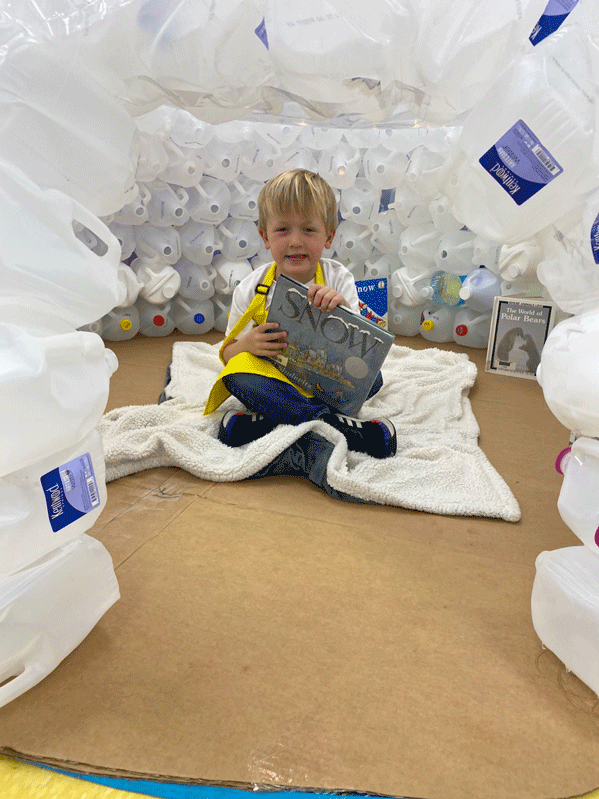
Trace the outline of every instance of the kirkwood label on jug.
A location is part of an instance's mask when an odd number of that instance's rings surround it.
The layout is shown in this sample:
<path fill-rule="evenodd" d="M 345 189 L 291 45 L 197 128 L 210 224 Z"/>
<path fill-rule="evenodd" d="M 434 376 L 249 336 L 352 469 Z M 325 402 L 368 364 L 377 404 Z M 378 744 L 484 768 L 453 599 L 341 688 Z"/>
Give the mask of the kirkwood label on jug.
<path fill-rule="evenodd" d="M 40 478 L 47 506 L 49 521 L 53 531 L 57 532 L 88 513 L 100 504 L 100 500 L 97 483 L 91 458 L 89 452 L 47 473 Z"/>
<path fill-rule="evenodd" d="M 514 200 L 520 206 L 562 173 L 563 169 L 526 124 L 521 119 L 505 133 L 478 161 L 481 165 L 504 189 Z"/>

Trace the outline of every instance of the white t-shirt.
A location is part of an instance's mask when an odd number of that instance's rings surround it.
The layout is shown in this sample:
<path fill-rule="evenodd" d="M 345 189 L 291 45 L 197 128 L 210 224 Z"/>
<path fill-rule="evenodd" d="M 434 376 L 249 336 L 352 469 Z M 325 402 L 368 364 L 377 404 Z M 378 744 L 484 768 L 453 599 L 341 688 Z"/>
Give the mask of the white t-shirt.
<path fill-rule="evenodd" d="M 257 269 L 240 281 L 233 293 L 231 308 L 225 335 L 229 334 L 248 307 L 255 295 L 256 286 L 262 282 L 271 266 L 272 262 Z M 320 260 L 325 284 L 344 296 L 353 312 L 359 313 L 358 297 L 354 279 L 348 269 L 340 263 L 331 259 L 321 258 Z M 250 322 L 237 336 L 243 335 L 251 330 L 254 322 Z M 272 296 L 272 287 L 265 299 L 265 308 L 268 309 Z M 314 281 L 305 284 L 308 288 Z M 274 286 L 276 281 L 272 281 Z"/>

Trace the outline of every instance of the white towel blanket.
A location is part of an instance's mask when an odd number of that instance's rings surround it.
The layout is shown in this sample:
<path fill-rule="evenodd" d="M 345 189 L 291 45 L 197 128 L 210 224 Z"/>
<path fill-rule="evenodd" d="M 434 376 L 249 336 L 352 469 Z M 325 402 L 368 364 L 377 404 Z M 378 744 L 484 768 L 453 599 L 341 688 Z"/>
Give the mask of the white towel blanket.
<path fill-rule="evenodd" d="M 383 368 L 384 385 L 378 394 L 364 404 L 360 418 L 390 417 L 397 429 L 397 455 L 383 460 L 349 451 L 343 434 L 319 420 L 297 426 L 279 425 L 269 435 L 242 447 L 230 448 L 217 441 L 217 430 L 224 411 L 242 406 L 231 396 L 214 415 L 201 415 L 211 387 L 221 369 L 217 345 L 200 342 L 175 342 L 170 380 L 165 393 L 173 399 L 160 405 L 129 406 L 113 410 L 101 419 L 99 427 L 104 443 L 108 481 L 149 468 L 176 466 L 210 482 L 238 481 L 252 476 L 303 434 L 312 429 L 335 445 L 328 463 L 327 480 L 334 489 L 364 500 L 439 514 L 494 517 L 518 522 L 521 512 L 513 494 L 478 446 L 479 429 L 467 395 L 476 378 L 476 368 L 466 355 L 434 349 L 414 350 L 393 344 Z"/>

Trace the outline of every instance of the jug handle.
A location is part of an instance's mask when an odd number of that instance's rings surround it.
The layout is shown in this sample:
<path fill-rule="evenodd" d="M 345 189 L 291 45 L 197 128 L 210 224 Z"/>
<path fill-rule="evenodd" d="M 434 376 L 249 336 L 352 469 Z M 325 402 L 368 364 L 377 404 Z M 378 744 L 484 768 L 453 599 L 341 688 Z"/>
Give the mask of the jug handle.
<path fill-rule="evenodd" d="M 99 240 L 106 244 L 107 250 L 100 258 L 108 260 L 116 264 L 120 263 L 121 257 L 121 247 L 117 239 L 107 226 L 96 216 L 89 211 L 86 207 L 72 198 L 65 198 L 65 195 L 58 191 L 53 189 L 48 189 L 47 194 L 63 202 L 68 199 L 72 210 L 73 221 L 79 222 L 89 229 Z"/>
<path fill-rule="evenodd" d="M 5 653 L 0 647 L 0 708 L 18 697 L 45 678 L 58 664 L 56 659 L 49 656 L 47 639 L 39 629 L 27 625 L 15 624 L 2 624 L 2 631 Z M 8 650 L 9 642 L 12 651 Z"/>

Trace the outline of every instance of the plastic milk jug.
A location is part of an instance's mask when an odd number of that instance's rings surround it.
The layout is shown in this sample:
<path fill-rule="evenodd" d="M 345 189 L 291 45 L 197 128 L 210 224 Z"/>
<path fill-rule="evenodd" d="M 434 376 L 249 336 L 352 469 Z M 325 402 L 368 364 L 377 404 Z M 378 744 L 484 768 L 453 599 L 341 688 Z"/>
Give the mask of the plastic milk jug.
<path fill-rule="evenodd" d="M 424 300 L 422 291 L 427 289 L 430 285 L 431 271 L 424 268 L 418 271 L 403 266 L 391 273 L 390 280 L 390 295 L 401 302 L 404 306 L 419 306 L 423 304 Z"/>
<path fill-rule="evenodd" d="M 334 148 L 340 143 L 343 137 L 343 133 L 342 129 L 334 127 L 318 126 L 305 126 L 301 125 L 299 132 L 299 141 L 305 146 L 317 151 L 322 151 Z"/>
<path fill-rule="evenodd" d="M 455 218 L 451 210 L 451 204 L 450 199 L 443 195 L 439 195 L 432 200 L 429 205 L 429 209 L 432 220 L 436 228 L 441 232 L 460 231 L 464 225 Z"/>
<path fill-rule="evenodd" d="M 211 299 L 215 309 L 215 316 L 214 327 L 221 332 L 225 332 L 227 327 L 229 314 L 231 306 L 231 295 L 215 294 Z"/>
<path fill-rule="evenodd" d="M 104 614 L 119 598 L 119 589 L 110 555 L 101 543 L 84 533 L 13 575 L 0 581 L 0 706 L 4 706 L 44 679 L 87 635 Z"/>
<path fill-rule="evenodd" d="M 187 187 L 195 185 L 201 179 L 204 169 L 204 161 L 198 149 L 189 149 L 178 146 L 171 138 L 165 140 L 164 145 L 168 158 L 168 162 L 162 171 L 158 174 L 158 178 L 167 183 L 174 184 L 178 186 Z"/>
<path fill-rule="evenodd" d="M 380 204 L 379 192 L 373 192 L 373 188 L 369 181 L 364 178 L 357 177 L 352 187 L 342 190 L 340 204 L 341 213 L 344 219 L 349 219 L 359 224 L 368 225 L 378 213 Z"/>
<path fill-rule="evenodd" d="M 472 263 L 474 240 L 474 236 L 470 231 L 457 230 L 441 234 L 435 256 L 435 262 L 438 268 L 448 272 L 461 275 L 467 274 L 470 270 Z"/>
<path fill-rule="evenodd" d="M 409 187 L 422 197 L 430 199 L 440 193 L 440 178 L 446 158 L 443 154 L 431 150 L 424 145 L 420 145 L 411 152 L 407 166 L 405 177 Z"/>
<path fill-rule="evenodd" d="M 388 255 L 396 256 L 399 252 L 401 235 L 405 227 L 399 220 L 398 216 L 394 210 L 387 210 L 379 213 L 371 224 L 372 236 L 372 243 L 382 252 Z"/>
<path fill-rule="evenodd" d="M 46 29 L 38 40 L 21 32 L 6 46 L 0 76 L 0 92 L 2 96 L 3 122 L 0 132 L 0 152 L 4 158 L 41 186 L 57 190 L 79 202 L 92 213 L 101 216 L 112 213 L 134 199 L 137 193 L 135 174 L 139 148 L 135 122 L 119 100 L 113 98 L 88 69 L 83 59 L 68 58 L 52 39 L 52 34 Z M 46 22 L 48 29 L 53 23 Z"/>
<path fill-rule="evenodd" d="M 244 143 L 241 150 L 240 163 L 241 173 L 252 180 L 264 182 L 279 173 L 279 162 L 281 155 L 280 149 L 271 146 L 257 137 Z"/>
<path fill-rule="evenodd" d="M 599 630 L 596 600 L 596 587 L 599 582 L 599 557 L 586 546 L 571 546 L 538 554 L 535 562 L 536 570 L 531 597 L 531 613 L 534 629 L 542 643 L 560 659 L 568 671 L 572 672 L 595 692 L 599 693 L 599 677 L 595 655 L 599 646 Z"/>
<path fill-rule="evenodd" d="M 558 499 L 558 510 L 564 522 L 586 546 L 599 556 L 599 440 L 582 436 L 574 442 L 568 455 L 561 462 L 561 470 L 565 476 Z"/>
<path fill-rule="evenodd" d="M 133 201 L 127 204 L 113 215 L 113 220 L 115 224 L 128 226 L 133 225 L 141 225 L 149 219 L 147 204 L 151 195 L 147 187 L 142 183 L 138 183 L 138 195 Z"/>
<path fill-rule="evenodd" d="M 466 305 L 475 311 L 482 312 L 493 310 L 494 297 L 500 295 L 501 285 L 501 278 L 497 275 L 484 267 L 471 271 L 465 278 L 462 286 L 459 291 L 459 295 Z"/>
<path fill-rule="evenodd" d="M 0 450 L 0 476 L 23 468 L 53 452 L 80 441 L 94 428 L 102 414 L 107 402 L 110 377 L 118 365 L 116 357 L 110 350 L 106 350 L 101 338 L 93 333 L 77 331 L 55 335 L 36 335 L 24 327 L 3 323 L 0 327 L 0 417 L 6 430 Z"/>
<path fill-rule="evenodd" d="M 504 245 L 501 249 L 499 260 L 498 271 L 502 278 L 507 281 L 511 281 L 534 278 L 536 275 L 536 269 L 543 255 L 542 250 L 535 238 L 510 245 Z"/>
<path fill-rule="evenodd" d="M 261 239 L 256 225 L 253 221 L 241 219 L 229 218 L 218 225 L 218 233 L 222 241 L 221 250 L 223 255 L 230 260 L 241 258 L 251 258 L 259 251 Z"/>
<path fill-rule="evenodd" d="M 125 308 L 134 304 L 138 296 L 143 285 L 131 267 L 124 263 L 119 264 L 119 277 L 121 281 L 126 288 L 126 295 L 117 308 Z"/>
<path fill-rule="evenodd" d="M 402 263 L 416 271 L 428 268 L 434 263 L 434 258 L 439 242 L 439 233 L 432 223 L 408 226 L 402 233 L 400 239 L 401 244 L 399 252 Z"/>
<path fill-rule="evenodd" d="M 253 271 L 249 262 L 247 259 L 235 260 L 230 260 L 223 256 L 217 256 L 213 262 L 213 266 L 216 272 L 214 279 L 214 284 L 215 292 L 221 294 L 232 294 L 239 283 Z"/>
<path fill-rule="evenodd" d="M 84 332 L 94 333 L 102 337 L 102 332 L 103 328 L 102 321 L 101 319 L 86 325 L 78 329 Z"/>
<path fill-rule="evenodd" d="M 187 208 L 188 192 L 181 187 L 174 186 L 157 179 L 147 185 L 150 192 L 150 197 L 147 202 L 148 218 L 149 223 L 157 227 L 167 227 L 173 225 L 178 226 L 183 224 L 189 219 L 190 214 Z"/>
<path fill-rule="evenodd" d="M 235 218 L 256 221 L 258 218 L 258 196 L 261 190 L 263 184 L 252 181 L 241 174 L 230 186 L 231 196 L 231 201 L 229 209 L 230 216 Z"/>
<path fill-rule="evenodd" d="M 507 70 L 468 114 L 442 189 L 452 199 L 456 216 L 474 232 L 489 239 L 512 244 L 527 239 L 578 203 L 583 195 L 597 187 L 597 154 L 592 152 L 597 133 L 595 113 L 596 104 L 597 64 L 593 62 L 594 47 L 591 34 L 573 24 L 567 24 L 546 40 L 544 44 L 525 55 Z"/>
<path fill-rule="evenodd" d="M 440 270 L 433 273 L 430 277 L 426 286 L 422 288 L 420 292 L 421 298 L 433 304 L 451 306 L 458 306 L 464 304 L 459 293 L 462 287 L 462 277 L 450 272 Z"/>
<path fill-rule="evenodd" d="M 388 189 L 399 185 L 404 179 L 408 165 L 408 158 L 404 152 L 392 152 L 380 145 L 372 149 L 367 150 L 363 158 L 362 166 L 366 180 L 376 189 Z"/>
<path fill-rule="evenodd" d="M 543 390 L 544 398 L 550 410 L 566 428 L 584 436 L 599 439 L 599 309 L 595 308 L 559 322 L 548 335 L 541 354 L 541 362 L 537 372 L 537 379 Z"/>
<path fill-rule="evenodd" d="M 514 3 L 494 0 L 483 0 L 458 6 L 447 0 L 438 0 L 434 3 L 418 4 L 418 33 L 411 55 L 414 69 L 417 73 L 425 99 L 426 119 L 441 123 L 456 119 L 462 113 L 468 111 L 479 101 L 482 94 L 523 51 L 528 43 L 527 38 L 542 7 L 542 0 L 537 0 Z"/>
<path fill-rule="evenodd" d="M 163 117 L 168 128 L 168 132 L 171 139 L 180 146 L 195 149 L 201 149 L 208 143 L 215 134 L 215 129 L 213 125 L 197 118 L 187 111 L 172 107 L 161 106 L 153 112 L 158 117 Z"/>
<path fill-rule="evenodd" d="M 538 279 L 548 290 L 551 297 L 564 312 L 575 314 L 580 314 L 599 305 L 599 196 L 596 192 L 587 201 L 584 207 L 563 217 L 539 233 L 538 237 L 542 244 L 543 258 L 537 268 Z"/>
<path fill-rule="evenodd" d="M 378 256 L 378 258 L 374 256 L 366 261 L 364 265 L 364 279 L 385 278 L 389 278 L 392 273 L 398 270 L 401 265 L 399 258 L 388 255 Z"/>
<path fill-rule="evenodd" d="M 476 266 L 483 266 L 497 274 L 499 271 L 499 262 L 502 245 L 496 242 L 491 241 L 480 236 L 475 236 L 473 250 L 472 264 Z"/>
<path fill-rule="evenodd" d="M 199 301 L 206 300 L 213 296 L 215 292 L 214 285 L 214 278 L 216 275 L 216 271 L 213 266 L 200 266 L 183 257 L 174 267 L 181 277 L 181 282 L 179 293 L 182 297 Z"/>
<path fill-rule="evenodd" d="M 127 225 L 123 225 L 112 222 L 108 226 L 112 234 L 116 237 L 120 247 L 120 257 L 121 261 L 127 260 L 134 252 L 136 247 L 136 243 L 133 226 Z"/>
<path fill-rule="evenodd" d="M 356 264 L 365 262 L 371 255 L 374 248 L 371 239 L 371 232 L 367 227 L 362 226 L 351 220 L 344 220 L 338 224 L 333 243 L 333 247 L 336 254 L 342 261 L 349 261 Z"/>
<path fill-rule="evenodd" d="M 457 313 L 457 307 L 428 305 L 422 313 L 422 320 L 419 327 L 421 335 L 428 340 L 439 343 L 442 342 L 448 342 L 453 340 L 454 321 Z"/>
<path fill-rule="evenodd" d="M 212 127 L 212 135 L 209 141 L 211 142 L 215 139 L 222 143 L 237 145 L 241 142 L 246 141 L 251 137 L 252 133 L 262 128 L 263 124 L 266 129 L 269 126 L 265 123 L 256 123 L 243 120 L 234 119 L 229 121 L 220 123 Z M 280 127 L 273 124 L 271 128 L 275 129 L 274 135 L 276 136 L 276 128 Z"/>
<path fill-rule="evenodd" d="M 538 21 L 535 25 L 529 37 L 530 42 L 535 46 L 540 42 L 559 28 L 566 19 L 577 4 L 579 0 L 549 0 L 546 7 Z"/>
<path fill-rule="evenodd" d="M 307 148 L 296 145 L 288 150 L 283 150 L 279 159 L 279 171 L 289 170 L 299 168 L 311 171 L 316 172 L 318 168 L 318 163 L 315 154 Z"/>
<path fill-rule="evenodd" d="M 527 279 L 522 279 L 514 281 L 501 281 L 500 296 L 512 296 L 537 297 L 547 297 L 544 287 L 537 279 L 532 277 Z"/>
<path fill-rule="evenodd" d="M 318 160 L 318 173 L 333 187 L 340 190 L 350 188 L 354 183 L 360 167 L 360 151 L 341 141 L 331 148 L 321 151 Z"/>
<path fill-rule="evenodd" d="M 389 304 L 388 319 L 388 328 L 390 332 L 396 335 L 409 336 L 417 336 L 420 332 L 420 324 L 422 320 L 422 315 L 426 306 L 425 304 L 409 306 L 405 305 L 398 299 L 391 299 Z"/>
<path fill-rule="evenodd" d="M 212 262 L 216 250 L 220 249 L 222 243 L 218 235 L 218 228 L 214 225 L 191 220 L 178 229 L 182 255 L 190 261 L 200 266 L 209 266 Z"/>
<path fill-rule="evenodd" d="M 454 324 L 453 338 L 456 343 L 465 346 L 477 348 L 486 348 L 488 344 L 491 321 L 491 312 L 478 312 L 466 306 L 459 309 L 455 317 Z"/>
<path fill-rule="evenodd" d="M 175 328 L 175 323 L 171 313 L 171 303 L 167 302 L 158 305 L 148 302 L 141 297 L 136 301 L 136 307 L 138 311 L 140 320 L 140 332 L 144 335 L 150 337 L 158 337 L 170 335 Z"/>
<path fill-rule="evenodd" d="M 24 468 L 6 475 L 0 478 L 0 580 L 34 561 L 92 527 L 106 503 L 105 467 L 101 436 L 94 429 L 83 441 L 46 457 Z"/>
<path fill-rule="evenodd" d="M 187 335 L 198 335 L 209 332 L 214 326 L 215 313 L 213 304 L 209 299 L 201 301 L 192 300 L 181 297 L 176 297 L 172 304 L 172 315 L 177 329 L 181 332 Z"/>
<path fill-rule="evenodd" d="M 134 228 L 134 233 L 136 245 L 135 250 L 140 259 L 159 259 L 171 265 L 177 262 L 181 256 L 181 244 L 178 230 L 172 226 L 166 227 L 156 227 L 148 223 Z"/>
<path fill-rule="evenodd" d="M 135 304 L 125 308 L 117 308 L 107 314 L 102 320 L 102 337 L 108 341 L 112 341 L 131 340 L 140 330 L 140 320 L 139 313 Z"/>
<path fill-rule="evenodd" d="M 298 137 L 300 129 L 299 126 L 283 124 L 260 122 L 255 126 L 255 132 L 258 137 L 275 148 L 286 149 L 292 146 Z"/>
<path fill-rule="evenodd" d="M 74 226 L 75 234 L 78 240 L 85 244 L 92 251 L 99 255 L 103 254 L 103 243 L 98 241 L 98 240 L 87 228 L 77 222 Z"/>
<path fill-rule="evenodd" d="M 132 268 L 142 285 L 139 296 L 151 303 L 160 305 L 173 298 L 178 292 L 181 281 L 180 275 L 173 267 L 161 260 L 157 259 L 148 260 L 139 258 L 132 262 Z"/>
<path fill-rule="evenodd" d="M 28 334 L 34 336 L 46 336 L 74 332 L 74 328 L 67 322 L 54 314 L 30 307 L 26 299 L 0 296 L 0 323 L 7 323 L 21 329 L 25 329 Z"/>
<path fill-rule="evenodd" d="M 239 175 L 241 171 L 241 143 L 225 143 L 215 136 L 206 146 L 203 152 L 205 158 L 204 173 L 211 177 L 231 184 Z"/>
<path fill-rule="evenodd" d="M 389 208 L 395 210 L 399 220 L 405 226 L 425 224 L 432 222 L 432 216 L 430 210 L 430 204 L 424 201 L 422 197 L 410 188 L 408 184 L 405 182 L 395 189 L 395 197 Z"/>
<path fill-rule="evenodd" d="M 168 156 L 162 139 L 157 135 L 144 131 L 138 130 L 140 152 L 139 159 L 135 176 L 136 180 L 144 183 L 149 182 L 157 178 L 160 173 L 165 169 L 168 163 Z"/>
<path fill-rule="evenodd" d="M 125 291 L 119 280 L 120 247 L 117 240 L 100 220 L 75 201 L 57 191 L 40 189 L 22 173 L 7 163 L 0 161 L 0 297 L 24 298 L 30 307 L 58 316 L 76 328 L 96 320 L 122 301 Z M 82 224 L 107 247 L 102 257 L 93 252 L 75 236 L 74 223 Z"/>
<path fill-rule="evenodd" d="M 188 189 L 187 208 L 190 216 L 194 221 L 212 224 L 218 224 L 227 218 L 231 201 L 231 193 L 228 185 L 224 182 L 208 176 L 204 176 L 199 184 Z"/>

